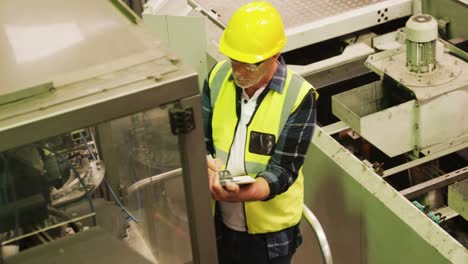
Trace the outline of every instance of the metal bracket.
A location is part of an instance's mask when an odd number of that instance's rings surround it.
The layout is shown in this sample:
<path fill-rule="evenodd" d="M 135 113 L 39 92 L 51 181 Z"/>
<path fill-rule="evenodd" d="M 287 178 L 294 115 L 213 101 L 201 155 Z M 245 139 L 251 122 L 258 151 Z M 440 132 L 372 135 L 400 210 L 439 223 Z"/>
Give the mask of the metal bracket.
<path fill-rule="evenodd" d="M 173 107 L 175 108 L 170 109 L 169 112 L 169 116 L 170 120 L 171 130 L 174 135 L 186 134 L 194 129 L 195 127 L 192 107 L 183 107 L 179 105 L 177 105 Z"/>
<path fill-rule="evenodd" d="M 415 100 L 414 113 L 413 135 L 413 145 L 414 147 L 412 153 L 410 153 L 410 157 L 411 156 L 413 160 L 415 160 L 419 158 L 420 146 L 420 132 L 419 128 L 420 118 L 420 105 L 419 101 Z"/>

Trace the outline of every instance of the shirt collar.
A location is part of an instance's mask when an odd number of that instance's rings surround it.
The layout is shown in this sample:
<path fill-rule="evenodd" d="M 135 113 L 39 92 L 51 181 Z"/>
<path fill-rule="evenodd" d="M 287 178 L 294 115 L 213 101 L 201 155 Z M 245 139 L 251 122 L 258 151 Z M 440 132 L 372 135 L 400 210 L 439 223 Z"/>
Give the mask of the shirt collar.
<path fill-rule="evenodd" d="M 268 86 L 268 88 L 277 92 L 281 94 L 283 92 L 287 74 L 287 68 L 284 60 L 282 56 L 278 56 L 278 62 L 279 64 L 277 69 L 273 77 Z"/>
<path fill-rule="evenodd" d="M 282 94 L 284 89 L 284 85 L 286 80 L 287 72 L 287 67 L 285 62 L 281 54 L 278 58 L 278 62 L 279 64 L 277 69 L 269 84 L 267 85 L 267 89 L 270 89 Z M 229 78 L 230 81 L 234 81 L 233 77 L 231 72 L 231 76 Z"/>

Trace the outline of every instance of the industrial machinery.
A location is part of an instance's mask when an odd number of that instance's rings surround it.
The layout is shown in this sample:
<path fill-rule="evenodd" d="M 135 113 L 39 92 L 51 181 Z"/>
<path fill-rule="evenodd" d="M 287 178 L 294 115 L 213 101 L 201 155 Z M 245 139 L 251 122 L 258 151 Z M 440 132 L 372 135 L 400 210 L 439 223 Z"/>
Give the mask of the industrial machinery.
<path fill-rule="evenodd" d="M 216 248 L 210 206 L 202 132 L 199 88 L 211 67 L 224 57 L 218 52 L 217 42 L 234 9 L 249 1 L 191 0 L 152 0 L 147 3 L 141 19 L 119 0 L 43 1 L 4 1 L 0 2 L 0 125 L 0 225 L 1 261 L 5 263 L 217 263 Z M 466 0 L 404 0 L 272 1 L 284 19 L 288 43 L 282 55 L 290 67 L 312 83 L 319 90 L 318 125 L 304 164 L 305 192 L 304 218 L 301 224 L 304 240 L 292 263 L 320 263 L 323 254 L 318 249 L 328 248 L 331 253 L 323 257 L 323 263 L 349 263 L 468 263 L 467 238 L 467 204 L 468 82 L 466 13 L 468 6 Z M 322 225 L 325 234 L 316 235 L 309 223 Z M 157 33 L 159 38 L 154 37 L 147 29 Z"/>
<path fill-rule="evenodd" d="M 162 45 L 156 37 L 145 30 L 139 17 L 118 0 L 46 1 L 7 1 L 0 2 L 0 181 L 0 235 L 1 263 L 155 263 L 156 259 L 163 263 L 216 263 L 216 251 L 213 225 L 205 224 L 212 221 L 206 167 L 201 121 L 200 99 L 196 73 L 179 58 Z M 169 248 L 162 252 L 146 243 L 163 232 L 165 224 L 178 227 L 179 233 L 166 233 L 165 243 L 157 242 Z M 171 248 L 184 251 L 177 261 L 163 260 Z M 154 180 L 172 174 L 171 182 L 162 183 Z"/>
<path fill-rule="evenodd" d="M 385 1 L 357 1 L 271 1 L 283 16 L 288 42 L 282 54 L 289 67 L 299 73 L 316 87 L 321 95 L 318 104 L 318 125 L 304 164 L 305 190 L 305 204 L 313 211 L 324 228 L 335 263 L 468 263 L 468 224 L 466 215 L 467 193 L 468 95 L 467 49 L 468 35 L 465 24 L 468 2 L 459 0 Z M 160 35 L 167 45 L 176 50 L 204 76 L 216 62 L 225 58 L 217 51 L 218 40 L 232 13 L 246 1 L 229 2 L 213 0 L 166 1 L 150 0 L 142 16 L 145 24 Z M 320 263 L 319 246 L 305 218 L 301 225 L 305 242 L 293 259 L 293 263 Z M 192 45 L 182 45 L 189 39 Z"/>
<path fill-rule="evenodd" d="M 466 160 L 468 123 L 466 118 L 468 98 L 468 64 L 465 57 L 449 52 L 448 47 L 449 43 L 443 44 L 438 42 L 438 26 L 434 17 L 424 14 L 418 14 L 409 18 L 405 28 L 406 44 L 398 48 L 370 55 L 365 64 L 379 76 L 377 80 L 342 93 L 332 96 L 332 112 L 350 128 L 329 134 L 351 154 L 360 160 L 361 165 L 371 170 L 379 179 L 367 179 L 361 194 L 365 197 L 367 191 L 374 195 L 407 225 L 413 227 L 413 231 L 400 238 L 406 249 L 399 252 L 414 252 L 414 248 L 423 244 L 408 247 L 408 243 L 417 243 L 410 233 L 415 232 L 438 251 L 427 260 L 437 263 L 451 262 L 456 263 L 466 263 L 468 242 L 468 225 L 465 208 L 467 191 L 462 188 L 468 183 L 468 161 Z M 369 216 L 374 213 L 366 201 L 360 204 L 363 212 Z M 406 228 L 397 224 L 387 226 L 389 232 L 401 232 Z M 373 229 L 367 227 L 367 221 L 377 220 L 365 217 L 365 222 L 360 224 L 361 231 L 368 232 Z M 361 249 L 373 242 L 368 234 L 367 241 L 361 241 Z M 353 167 L 351 159 L 344 158 L 342 165 Z M 359 179 L 363 180 L 363 173 L 347 172 Z M 370 254 L 367 257 L 370 263 L 380 258 Z M 393 262 L 399 258 L 386 256 L 386 261 Z M 420 261 L 425 258 L 414 254 L 414 258 Z M 405 217 L 416 211 L 409 219 Z M 412 259 L 406 255 L 404 259 Z"/>

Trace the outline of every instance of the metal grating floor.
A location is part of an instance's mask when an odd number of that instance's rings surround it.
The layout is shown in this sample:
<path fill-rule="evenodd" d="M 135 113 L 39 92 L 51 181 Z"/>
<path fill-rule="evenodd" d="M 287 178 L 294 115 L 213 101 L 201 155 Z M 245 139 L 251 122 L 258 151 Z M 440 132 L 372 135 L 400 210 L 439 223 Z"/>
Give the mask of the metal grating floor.
<path fill-rule="evenodd" d="M 285 29 L 293 28 L 301 25 L 341 14 L 357 9 L 370 6 L 374 4 L 391 1 L 389 0 L 315 0 L 291 0 L 287 1 L 275 0 L 270 0 L 269 2 L 275 6 L 283 18 Z M 198 0 L 197 2 L 205 9 L 213 11 L 219 15 L 219 19 L 225 24 L 227 24 L 231 16 L 237 8 L 252 1 L 248 0 L 228 1 L 218 0 Z"/>

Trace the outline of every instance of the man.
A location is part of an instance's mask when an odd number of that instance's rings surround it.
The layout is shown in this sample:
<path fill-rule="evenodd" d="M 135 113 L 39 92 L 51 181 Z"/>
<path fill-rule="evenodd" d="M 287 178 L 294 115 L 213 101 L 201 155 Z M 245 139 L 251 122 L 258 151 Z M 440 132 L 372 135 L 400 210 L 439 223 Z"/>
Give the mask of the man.
<path fill-rule="evenodd" d="M 303 193 L 303 176 L 301 170 L 305 155 L 313 134 L 316 115 L 316 93 L 312 86 L 299 76 L 288 70 L 282 58 L 279 54 L 285 45 L 286 39 L 283 25 L 280 15 L 272 5 L 266 2 L 252 2 L 238 9 L 233 15 L 220 40 L 220 51 L 230 59 L 217 63 L 210 73 L 203 90 L 203 110 L 207 149 L 210 154 L 208 160 L 211 195 L 216 202 L 216 226 L 219 261 L 223 264 L 270 263 L 277 264 L 290 263 L 293 254 L 302 241 L 298 225 L 302 215 Z M 249 175 L 255 179 L 254 183 L 240 186 L 234 183 L 229 183 L 224 187 L 220 185 L 219 173 L 220 169 L 228 169 L 232 175 Z"/>

